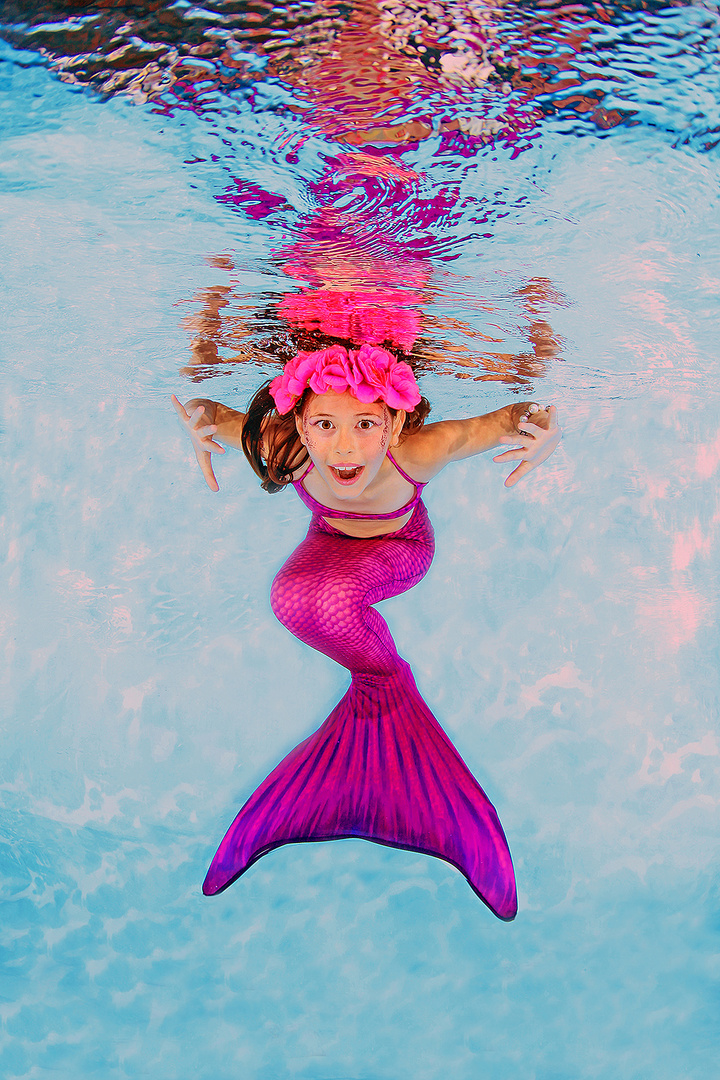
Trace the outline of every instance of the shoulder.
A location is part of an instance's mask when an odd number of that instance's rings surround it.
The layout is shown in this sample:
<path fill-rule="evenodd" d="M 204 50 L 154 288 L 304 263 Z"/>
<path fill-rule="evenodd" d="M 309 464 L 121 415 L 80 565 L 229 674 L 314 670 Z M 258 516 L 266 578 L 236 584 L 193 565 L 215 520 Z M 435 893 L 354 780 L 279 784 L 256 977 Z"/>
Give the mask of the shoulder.
<path fill-rule="evenodd" d="M 313 468 L 313 463 L 307 456 L 298 467 L 294 468 L 289 483 L 296 484 L 303 481 Z"/>
<path fill-rule="evenodd" d="M 421 429 L 406 436 L 392 451 L 392 455 L 405 472 L 415 480 L 426 483 L 441 470 L 450 459 L 448 453 L 453 443 L 452 421 L 440 421 L 424 425 Z"/>

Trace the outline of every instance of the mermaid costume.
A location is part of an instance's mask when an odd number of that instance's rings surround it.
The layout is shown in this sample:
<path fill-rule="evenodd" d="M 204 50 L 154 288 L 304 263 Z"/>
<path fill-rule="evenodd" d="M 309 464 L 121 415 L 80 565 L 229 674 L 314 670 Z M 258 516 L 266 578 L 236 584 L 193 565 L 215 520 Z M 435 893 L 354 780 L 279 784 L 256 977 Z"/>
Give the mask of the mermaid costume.
<path fill-rule="evenodd" d="M 350 670 L 351 687 L 319 729 L 291 752 L 258 787 L 239 812 L 218 849 L 202 887 L 207 896 L 224 890 L 263 855 L 284 844 L 347 838 L 363 838 L 384 845 L 432 855 L 449 862 L 463 873 L 473 890 L 500 919 L 511 920 L 517 912 L 515 880 L 509 849 L 496 811 L 419 694 L 409 665 L 399 656 L 386 623 L 372 605 L 410 589 L 425 576 L 434 555 L 434 533 L 421 496 L 424 485 L 408 477 L 389 454 L 390 461 L 415 489 L 415 495 L 402 509 L 386 514 L 359 514 L 326 508 L 307 493 L 302 481 L 313 465 L 293 485 L 313 514 L 307 535 L 284 565 L 271 586 L 271 604 L 276 617 L 298 638 Z M 391 520 L 413 511 L 411 517 L 399 531 L 370 538 L 353 538 L 333 527 L 326 518 Z"/>

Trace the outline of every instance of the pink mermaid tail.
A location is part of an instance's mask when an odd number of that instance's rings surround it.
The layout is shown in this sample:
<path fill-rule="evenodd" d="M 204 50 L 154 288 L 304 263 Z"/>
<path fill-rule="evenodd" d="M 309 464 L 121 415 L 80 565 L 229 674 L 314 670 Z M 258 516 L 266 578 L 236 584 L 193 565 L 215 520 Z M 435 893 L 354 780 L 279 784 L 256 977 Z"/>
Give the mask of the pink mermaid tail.
<path fill-rule="evenodd" d="M 261 784 L 240 811 L 214 857 L 202 888 L 206 896 L 222 891 L 265 853 L 285 844 L 355 837 L 439 857 L 459 868 L 477 894 L 500 919 L 514 919 L 517 908 L 514 872 L 506 840 L 495 810 L 418 693 L 410 668 L 398 655 L 386 624 L 371 604 L 409 589 L 425 575 L 433 556 L 433 533 L 424 505 L 420 501 L 409 523 L 397 533 L 369 539 L 350 538 L 314 516 L 307 536 L 276 577 L 270 598 L 276 615 L 297 637 L 351 669 L 352 685 L 320 729 L 294 749 Z"/>

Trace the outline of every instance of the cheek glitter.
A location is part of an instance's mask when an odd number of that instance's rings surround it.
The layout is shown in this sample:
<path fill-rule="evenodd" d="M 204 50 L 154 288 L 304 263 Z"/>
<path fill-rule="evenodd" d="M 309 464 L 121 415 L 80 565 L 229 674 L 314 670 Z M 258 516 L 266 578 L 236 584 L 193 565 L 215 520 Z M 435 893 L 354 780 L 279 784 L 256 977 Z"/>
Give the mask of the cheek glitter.
<path fill-rule="evenodd" d="M 381 439 L 381 447 L 384 451 L 387 447 L 389 438 L 390 418 L 390 414 L 388 410 L 384 408 L 384 424 Z"/>
<path fill-rule="evenodd" d="M 302 424 L 306 447 L 309 452 L 313 452 L 315 448 L 314 440 L 311 437 L 311 429 L 304 415 L 303 417 Z"/>

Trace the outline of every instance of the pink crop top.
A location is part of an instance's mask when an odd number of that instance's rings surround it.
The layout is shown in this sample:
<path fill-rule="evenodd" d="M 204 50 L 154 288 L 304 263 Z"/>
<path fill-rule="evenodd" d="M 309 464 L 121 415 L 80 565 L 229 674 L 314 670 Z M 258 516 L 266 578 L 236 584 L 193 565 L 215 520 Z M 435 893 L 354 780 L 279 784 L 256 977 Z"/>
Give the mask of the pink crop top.
<path fill-rule="evenodd" d="M 405 479 L 415 488 L 415 493 L 411 500 L 398 510 L 385 513 L 361 513 L 343 510 L 338 510 L 324 506 L 308 493 L 303 484 L 304 479 L 314 467 L 312 461 L 299 479 L 292 482 L 300 499 L 313 513 L 327 518 L 365 520 L 392 520 L 403 516 L 413 510 L 421 499 L 422 492 L 426 484 L 414 480 L 404 472 L 388 451 L 387 456 L 400 474 Z"/>

